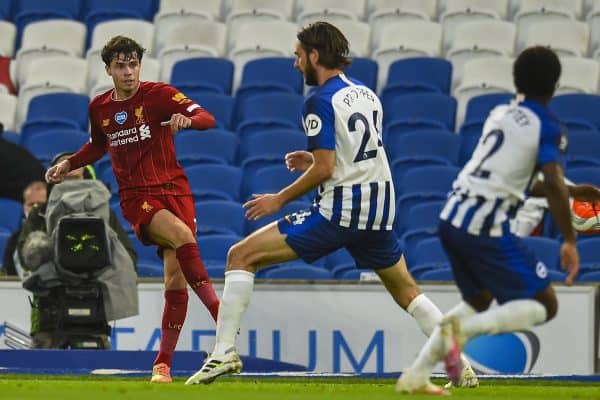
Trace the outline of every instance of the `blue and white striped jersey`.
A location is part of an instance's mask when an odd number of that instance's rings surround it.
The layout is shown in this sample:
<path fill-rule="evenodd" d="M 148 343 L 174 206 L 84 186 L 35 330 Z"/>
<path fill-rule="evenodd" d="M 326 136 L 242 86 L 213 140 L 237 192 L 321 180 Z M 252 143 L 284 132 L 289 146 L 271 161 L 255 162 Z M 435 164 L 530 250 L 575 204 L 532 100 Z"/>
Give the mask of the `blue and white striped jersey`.
<path fill-rule="evenodd" d="M 305 101 L 302 113 L 303 125 L 308 138 L 308 150 L 323 149 L 336 150 L 336 162 L 333 176 L 319 187 L 316 200 L 320 214 L 332 222 L 347 228 L 363 230 L 392 230 L 395 214 L 395 205 L 394 190 L 389 164 L 381 142 L 382 105 L 375 93 L 360 82 L 341 74 L 330 79 L 321 86 Z"/>
<path fill-rule="evenodd" d="M 527 100 L 499 106 L 491 112 L 484 125 L 480 140 L 470 160 L 464 167 L 453 184 L 453 188 L 439 218 L 450 222 L 454 226 L 462 229 L 473 235 L 499 237 L 509 233 L 509 221 L 520 207 L 540 168 L 545 163 L 560 162 L 560 157 L 567 144 L 566 135 L 558 121 L 543 105 L 533 101 Z"/>

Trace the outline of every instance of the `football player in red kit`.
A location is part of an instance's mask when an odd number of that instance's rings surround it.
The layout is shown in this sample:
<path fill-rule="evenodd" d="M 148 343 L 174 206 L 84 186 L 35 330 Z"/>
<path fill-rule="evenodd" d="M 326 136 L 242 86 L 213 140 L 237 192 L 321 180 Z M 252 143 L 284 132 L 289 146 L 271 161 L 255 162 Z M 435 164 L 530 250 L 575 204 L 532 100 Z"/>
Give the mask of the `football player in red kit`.
<path fill-rule="evenodd" d="M 156 244 L 162 252 L 164 262 L 165 300 L 162 322 L 160 350 L 153 367 L 152 382 L 171 382 L 170 367 L 174 350 L 185 318 L 188 299 L 187 282 L 216 320 L 219 303 L 200 256 L 195 237 L 196 230 L 194 202 L 186 174 L 176 159 L 173 135 L 181 129 L 207 129 L 215 126 L 215 119 L 211 114 L 173 87 L 159 82 L 139 82 L 139 75 L 144 49 L 132 39 L 117 35 L 107 43 L 101 53 L 107 74 L 113 78 L 114 88 L 94 98 L 89 105 L 89 118 L 91 126 L 91 139 L 77 153 L 46 171 L 47 182 L 61 182 L 70 171 L 95 162 L 106 153 L 110 153 L 113 170 L 118 182 L 121 208 L 124 216 L 132 225 L 138 238 L 146 245 Z"/>

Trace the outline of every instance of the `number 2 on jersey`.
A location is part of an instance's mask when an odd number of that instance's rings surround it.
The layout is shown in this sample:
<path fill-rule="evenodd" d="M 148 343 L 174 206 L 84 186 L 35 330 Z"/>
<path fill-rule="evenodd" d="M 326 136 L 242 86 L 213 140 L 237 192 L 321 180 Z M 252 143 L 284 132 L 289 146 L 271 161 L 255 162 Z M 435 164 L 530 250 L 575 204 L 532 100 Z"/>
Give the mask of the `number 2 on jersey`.
<path fill-rule="evenodd" d="M 500 130 L 493 130 L 486 135 L 483 139 L 482 143 L 485 144 L 491 138 L 495 139 L 495 141 L 490 149 L 487 153 L 482 159 L 471 175 L 484 179 L 488 179 L 490 175 L 490 171 L 482 168 L 483 165 L 487 159 L 488 159 L 498 151 L 502 145 L 504 140 L 504 132 Z"/>
<path fill-rule="evenodd" d="M 357 111 L 349 117 L 348 124 L 348 130 L 351 132 L 357 132 L 356 125 L 358 121 L 362 122 L 365 128 L 359 149 L 353 161 L 358 162 L 377 157 L 377 148 L 365 151 L 367 145 L 371 136 L 371 133 L 367 117 Z M 377 129 L 377 118 L 378 110 L 373 110 L 373 125 L 375 126 L 377 138 L 377 143 L 378 147 L 382 147 L 383 145 Z"/>

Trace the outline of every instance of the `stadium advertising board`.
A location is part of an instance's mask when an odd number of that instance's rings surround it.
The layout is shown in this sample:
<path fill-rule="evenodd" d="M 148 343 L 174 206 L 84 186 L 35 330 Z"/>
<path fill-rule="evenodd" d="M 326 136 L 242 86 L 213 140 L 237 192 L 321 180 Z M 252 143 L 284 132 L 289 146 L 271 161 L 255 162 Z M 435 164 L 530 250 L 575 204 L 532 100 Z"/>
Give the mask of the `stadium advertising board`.
<path fill-rule="evenodd" d="M 342 372 L 383 373 L 399 371 L 409 365 L 425 342 L 425 338 L 411 317 L 398 307 L 380 284 L 344 285 L 310 285 L 258 284 L 238 337 L 238 349 L 241 354 L 301 365 L 314 372 Z M 559 313 L 553 321 L 530 332 L 481 337 L 468 344 L 466 352 L 478 370 L 493 373 L 516 373 L 593 374 L 596 342 L 595 302 L 597 289 L 592 286 L 556 287 L 560 304 Z M 145 283 L 139 285 L 140 315 L 114 323 L 112 341 L 116 350 L 157 350 L 159 341 L 163 293 L 161 284 Z M 207 312 L 194 296 L 190 296 L 188 314 L 177 349 L 211 351 L 214 344 L 215 327 Z M 0 322 L 6 321 L 25 329 L 29 327 L 29 304 L 27 294 L 17 282 L 0 282 L 0 304 L 11 304 L 0 311 Z M 454 286 L 432 285 L 421 288 L 444 311 L 448 310 L 460 299 Z M 220 295 L 223 285 L 217 284 L 216 289 Z M 0 349 L 6 347 L 0 336 Z"/>

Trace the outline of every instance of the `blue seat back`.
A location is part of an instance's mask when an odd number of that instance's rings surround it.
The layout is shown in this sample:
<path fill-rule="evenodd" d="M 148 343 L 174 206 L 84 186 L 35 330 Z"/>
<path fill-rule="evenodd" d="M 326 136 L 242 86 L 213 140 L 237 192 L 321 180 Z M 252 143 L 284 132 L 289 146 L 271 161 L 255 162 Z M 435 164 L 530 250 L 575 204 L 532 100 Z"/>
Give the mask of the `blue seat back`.
<path fill-rule="evenodd" d="M 435 165 L 419 168 L 408 171 L 404 176 L 400 186 L 396 190 L 403 194 L 418 192 L 448 192 L 454 180 L 460 171 L 459 167 Z"/>
<path fill-rule="evenodd" d="M 224 200 L 239 201 L 240 197 L 241 171 L 239 168 L 227 165 L 209 164 L 204 164 L 190 166 L 185 168 L 189 181 L 192 192 L 196 200 Z"/>
<path fill-rule="evenodd" d="M 394 123 L 400 123 L 407 126 L 407 131 L 412 126 L 420 124 L 427 126 L 433 126 L 437 125 L 441 129 L 454 131 L 457 102 L 453 97 L 444 94 L 434 93 L 418 93 L 416 94 L 399 96 L 391 99 L 389 103 L 383 103 L 384 115 L 384 126 L 387 127 Z"/>
<path fill-rule="evenodd" d="M 23 206 L 20 202 L 13 200 L 5 198 L 0 198 L 0 232 L 11 234 L 19 228 L 23 215 Z"/>
<path fill-rule="evenodd" d="M 210 90 L 216 93 L 230 95 L 232 88 L 234 65 L 230 60 L 222 58 L 214 58 L 205 57 L 181 60 L 175 63 L 173 67 L 170 83 L 185 93 L 188 93 L 188 89 L 201 89 L 206 92 Z"/>
<path fill-rule="evenodd" d="M 362 57 L 353 57 L 351 64 L 344 69 L 344 73 L 351 78 L 357 79 L 372 90 L 376 92 L 378 69 L 378 65 L 373 59 Z"/>
<path fill-rule="evenodd" d="M 206 93 L 202 90 L 197 91 L 193 90 L 189 90 L 185 92 L 189 98 L 195 101 L 214 116 L 217 121 L 218 128 L 229 129 L 232 127 L 232 121 L 235 101 L 233 97 L 224 94 Z"/>
<path fill-rule="evenodd" d="M 233 234 L 239 236 L 244 236 L 245 220 L 245 211 L 240 203 L 232 201 L 221 200 L 204 201 L 196 202 L 195 206 L 196 210 L 196 219 L 198 234 L 200 236 L 211 234 Z"/>
<path fill-rule="evenodd" d="M 211 129 L 206 131 L 200 132 L 193 130 L 185 130 L 178 133 L 174 139 L 177 152 L 177 157 L 180 163 L 184 166 L 205 163 L 234 164 L 237 155 L 238 145 L 238 137 L 233 133 L 225 130 L 215 129 Z"/>

